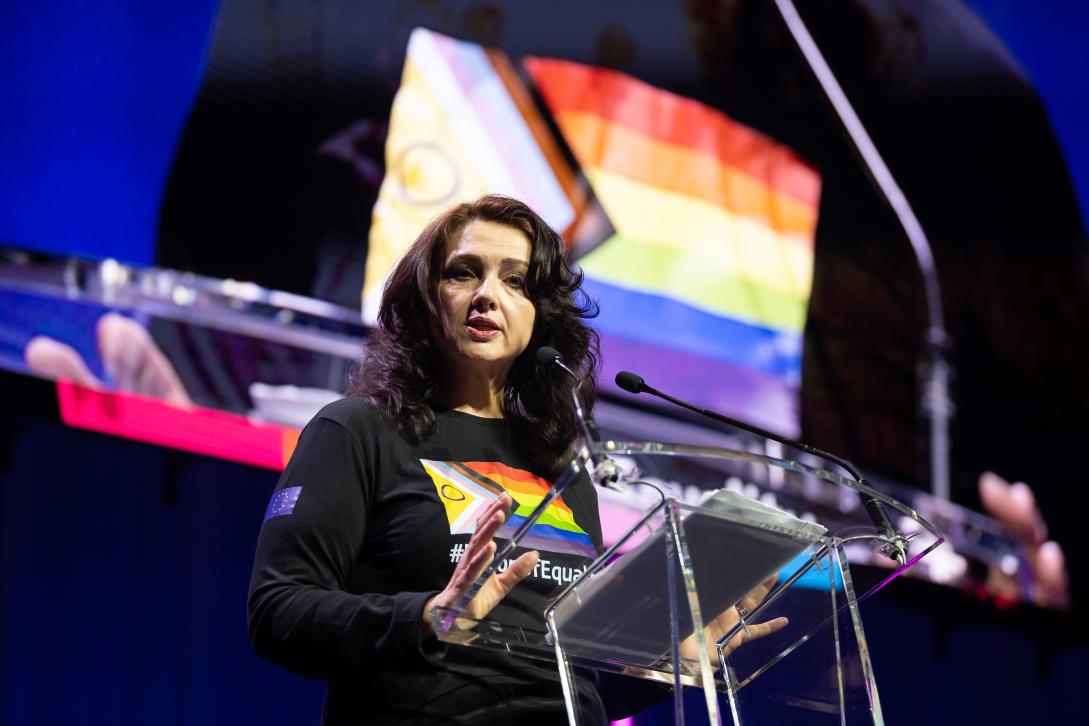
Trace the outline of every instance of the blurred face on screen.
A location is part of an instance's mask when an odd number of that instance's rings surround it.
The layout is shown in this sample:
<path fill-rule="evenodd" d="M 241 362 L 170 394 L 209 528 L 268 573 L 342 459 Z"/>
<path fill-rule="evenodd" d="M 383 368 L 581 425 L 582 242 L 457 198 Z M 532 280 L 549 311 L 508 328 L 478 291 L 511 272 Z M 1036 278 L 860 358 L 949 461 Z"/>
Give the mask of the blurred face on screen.
<path fill-rule="evenodd" d="M 526 234 L 519 229 L 494 222 L 476 219 L 469 222 L 448 242 L 436 293 L 436 299 L 439 316 L 434 334 L 437 348 L 448 363 L 478 369 L 494 376 L 505 377 L 515 359 L 527 348 L 533 332 L 536 310 L 525 290 L 531 254 L 531 244 Z"/>

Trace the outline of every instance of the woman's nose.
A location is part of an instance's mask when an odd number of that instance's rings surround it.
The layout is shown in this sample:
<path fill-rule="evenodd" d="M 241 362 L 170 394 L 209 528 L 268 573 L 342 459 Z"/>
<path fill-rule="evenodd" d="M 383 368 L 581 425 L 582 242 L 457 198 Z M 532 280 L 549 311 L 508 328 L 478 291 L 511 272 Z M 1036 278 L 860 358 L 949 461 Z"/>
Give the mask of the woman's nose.
<path fill-rule="evenodd" d="M 491 309 L 495 307 L 495 286 L 499 281 L 489 276 L 484 276 L 474 293 L 473 301 L 472 302 L 474 309 Z"/>

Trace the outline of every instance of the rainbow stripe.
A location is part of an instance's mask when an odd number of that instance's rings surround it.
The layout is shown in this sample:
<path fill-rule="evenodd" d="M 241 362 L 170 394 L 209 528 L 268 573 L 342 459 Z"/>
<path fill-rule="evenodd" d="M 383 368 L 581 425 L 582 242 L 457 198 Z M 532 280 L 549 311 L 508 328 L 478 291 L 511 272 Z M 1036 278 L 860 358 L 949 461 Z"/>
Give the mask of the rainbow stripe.
<path fill-rule="evenodd" d="M 451 534 L 468 534 L 475 530 L 476 518 L 484 507 L 504 492 L 508 492 L 516 504 L 508 521 L 500 528 L 497 536 L 508 537 L 525 521 L 551 488 L 549 482 L 526 471 L 513 468 L 499 462 L 470 462 L 438 461 L 421 459 L 421 463 L 433 482 L 447 513 Z M 561 496 L 550 504 L 522 541 L 525 547 L 590 557 L 596 557 L 596 550 L 586 531 L 581 528 Z"/>
<path fill-rule="evenodd" d="M 784 394 L 796 400 L 801 368 L 802 337 L 812 281 L 813 247 L 820 188 L 819 175 L 786 147 L 702 104 L 653 87 L 617 72 L 560 60 L 529 58 L 524 64 L 616 233 L 579 260 L 589 294 L 600 303 L 602 314 L 595 324 L 610 348 L 658 346 L 661 370 L 648 369 L 641 359 L 640 372 L 647 376 L 672 374 L 669 352 L 686 358 L 705 388 L 721 374 L 751 371 L 767 390 L 747 400 L 776 400 L 774 421 L 767 412 L 742 408 L 737 401 L 715 401 L 728 410 L 790 433 L 798 429 L 797 404 L 782 406 Z M 617 363 L 605 360 L 606 373 Z"/>

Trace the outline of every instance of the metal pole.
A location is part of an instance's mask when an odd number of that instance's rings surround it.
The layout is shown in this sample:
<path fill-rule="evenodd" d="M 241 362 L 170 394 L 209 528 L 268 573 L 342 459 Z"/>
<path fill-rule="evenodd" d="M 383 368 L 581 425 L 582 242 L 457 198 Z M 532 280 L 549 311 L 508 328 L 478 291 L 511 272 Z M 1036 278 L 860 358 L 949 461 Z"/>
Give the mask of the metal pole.
<path fill-rule="evenodd" d="M 949 424 L 954 409 L 948 392 L 952 371 L 945 354 L 949 336 L 945 330 L 939 283 L 931 246 L 905 195 L 895 180 L 830 68 L 791 0 L 773 0 L 791 35 L 817 80 L 875 183 L 891 208 L 910 242 L 922 275 L 928 318 L 925 344 L 927 353 L 922 373 L 922 410 L 929 424 L 931 491 L 937 497 L 948 501 L 950 493 L 949 464 Z"/>

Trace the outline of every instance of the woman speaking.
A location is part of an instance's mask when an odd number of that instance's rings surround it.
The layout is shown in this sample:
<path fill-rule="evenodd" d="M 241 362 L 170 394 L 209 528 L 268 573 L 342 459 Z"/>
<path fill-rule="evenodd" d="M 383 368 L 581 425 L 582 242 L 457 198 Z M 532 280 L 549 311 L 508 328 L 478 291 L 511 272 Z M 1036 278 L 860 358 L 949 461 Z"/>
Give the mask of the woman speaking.
<path fill-rule="evenodd" d="M 427 227 L 395 267 L 384 292 L 378 322 L 347 398 L 325 407 L 306 428 L 271 500 L 259 538 L 248 603 L 250 636 L 259 654 L 304 676 L 328 680 L 323 724 L 553 724 L 565 721 L 565 706 L 555 665 L 471 648 L 445 647 L 434 638 L 428 613 L 457 602 L 493 559 L 507 516 L 528 514 L 562 466 L 578 431 L 569 379 L 554 366 L 537 367 L 535 352 L 541 345 L 556 348 L 580 382 L 580 393 L 589 406 L 595 397 L 596 336 L 584 323 L 595 307 L 579 293 L 581 277 L 566 264 L 561 238 L 522 202 L 493 194 L 452 208 Z M 495 608 L 504 622 L 541 627 L 546 603 L 590 564 L 602 545 L 596 493 L 585 474 L 555 501 L 530 533 L 536 550 L 516 552 L 472 599 L 467 613 L 480 618 Z M 616 688 L 616 679 L 580 672 L 575 679 L 582 723 L 606 724 L 605 699 L 618 714 L 662 697 L 659 689 Z M 738 621 L 732 608 L 707 627 L 712 640 Z M 745 638 L 761 636 L 786 624 L 782 619 L 749 627 Z M 770 581 L 742 601 L 752 608 L 766 594 Z"/>
<path fill-rule="evenodd" d="M 566 264 L 562 239 L 522 202 L 501 196 L 489 196 L 450 209 L 426 228 L 392 272 L 380 308 L 378 325 L 347 397 L 323 409 L 306 428 L 274 494 L 259 537 L 249 596 L 249 630 L 257 653 L 302 675 L 328 680 L 323 724 L 396 723 L 557 723 L 566 717 L 555 665 L 457 647 L 444 648 L 434 639 L 427 613 L 434 607 L 453 604 L 493 559 L 495 536 L 513 504 L 510 492 L 545 491 L 577 433 L 569 380 L 536 364 L 534 353 L 542 344 L 556 348 L 583 382 L 580 391 L 589 404 L 595 395 L 596 337 L 583 321 L 592 314 L 592 304 L 576 296 L 581 279 Z M 521 552 L 476 595 L 469 609 L 479 617 L 498 605 L 506 620 L 540 624 L 546 602 L 589 563 L 602 545 L 596 495 L 586 477 L 571 486 L 547 513 L 554 525 L 535 541 L 540 551 Z M 579 678 L 579 698 L 586 723 L 605 723 L 605 711 L 591 679 Z"/>

